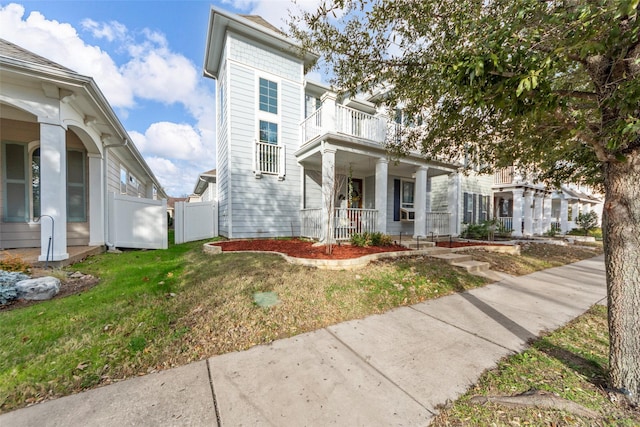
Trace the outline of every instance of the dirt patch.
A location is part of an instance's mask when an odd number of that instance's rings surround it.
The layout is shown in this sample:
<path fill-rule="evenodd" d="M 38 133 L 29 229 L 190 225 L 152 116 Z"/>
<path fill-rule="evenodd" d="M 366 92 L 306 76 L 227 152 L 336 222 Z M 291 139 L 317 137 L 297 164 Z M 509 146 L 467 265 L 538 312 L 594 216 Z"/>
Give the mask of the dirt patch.
<path fill-rule="evenodd" d="M 438 242 L 436 244 L 437 247 L 452 248 L 456 248 L 474 246 L 491 246 L 504 245 L 499 243 L 493 242 L 472 242 L 454 241 L 450 242 L 446 241 Z"/>
<path fill-rule="evenodd" d="M 87 275 L 79 273 L 69 273 L 67 276 L 61 279 L 57 277 L 60 281 L 60 289 L 58 293 L 53 299 L 57 299 L 87 291 L 99 283 L 99 278 L 91 275 Z M 0 311 L 21 308 L 36 304 L 45 301 L 35 301 L 21 300 L 12 301 L 5 305 L 0 305 Z M 33 278 L 51 275 L 50 270 L 38 269 L 33 269 L 29 275 Z"/>
<path fill-rule="evenodd" d="M 290 256 L 298 258 L 325 259 L 348 259 L 361 257 L 366 255 L 386 252 L 405 251 L 411 250 L 400 245 L 359 247 L 348 244 L 333 245 L 332 254 L 327 254 L 327 250 L 326 246 L 314 246 L 314 242 L 295 239 L 282 240 L 272 239 L 257 239 L 255 240 L 240 240 L 225 242 L 217 242 L 213 244 L 221 247 L 223 251 L 273 251 L 283 253 Z"/>

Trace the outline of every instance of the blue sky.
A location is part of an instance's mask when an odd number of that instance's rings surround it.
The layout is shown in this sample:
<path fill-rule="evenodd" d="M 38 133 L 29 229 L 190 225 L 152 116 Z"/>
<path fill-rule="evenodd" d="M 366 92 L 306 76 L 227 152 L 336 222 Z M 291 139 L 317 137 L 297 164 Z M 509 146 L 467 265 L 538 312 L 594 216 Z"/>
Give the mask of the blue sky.
<path fill-rule="evenodd" d="M 0 37 L 10 41 L 84 75 L 93 77 L 134 142 L 170 196 L 180 196 L 192 193 L 199 173 L 215 168 L 215 81 L 202 77 L 202 70 L 210 6 L 214 5 L 235 13 L 260 15 L 278 27 L 284 28 L 289 9 L 297 7 L 313 8 L 320 0 L 298 0 L 296 7 L 291 0 L 79 1 L 0 1 Z"/>

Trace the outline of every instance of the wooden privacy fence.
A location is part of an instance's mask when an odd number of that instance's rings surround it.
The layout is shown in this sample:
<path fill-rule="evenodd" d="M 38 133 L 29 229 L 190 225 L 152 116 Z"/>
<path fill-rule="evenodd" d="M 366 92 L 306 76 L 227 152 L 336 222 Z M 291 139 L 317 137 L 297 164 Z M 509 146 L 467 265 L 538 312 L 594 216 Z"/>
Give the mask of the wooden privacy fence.
<path fill-rule="evenodd" d="M 194 203 L 180 202 L 175 202 L 174 219 L 174 227 L 175 231 L 174 238 L 176 244 L 211 238 L 218 235 L 218 215 L 216 202 L 198 202 Z"/>
<path fill-rule="evenodd" d="M 115 247 L 145 249 L 168 249 L 167 203 L 165 199 L 161 200 L 154 200 L 117 194 L 112 192 L 108 198 L 108 244 Z"/>

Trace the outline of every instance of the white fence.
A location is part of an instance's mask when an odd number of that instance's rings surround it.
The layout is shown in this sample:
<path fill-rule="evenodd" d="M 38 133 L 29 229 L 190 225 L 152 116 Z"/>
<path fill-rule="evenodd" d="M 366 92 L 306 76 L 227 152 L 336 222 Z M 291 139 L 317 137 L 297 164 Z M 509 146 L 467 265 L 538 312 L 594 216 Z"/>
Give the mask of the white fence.
<path fill-rule="evenodd" d="M 156 200 L 134 197 L 109 192 L 108 205 L 108 244 L 117 247 L 143 249 L 168 249 L 167 205 L 166 200 Z"/>
<path fill-rule="evenodd" d="M 174 239 L 176 244 L 211 238 L 218 235 L 218 223 L 217 206 L 215 202 L 200 202 L 194 203 L 180 202 L 176 202 L 174 210 L 174 231 L 175 229 Z"/>

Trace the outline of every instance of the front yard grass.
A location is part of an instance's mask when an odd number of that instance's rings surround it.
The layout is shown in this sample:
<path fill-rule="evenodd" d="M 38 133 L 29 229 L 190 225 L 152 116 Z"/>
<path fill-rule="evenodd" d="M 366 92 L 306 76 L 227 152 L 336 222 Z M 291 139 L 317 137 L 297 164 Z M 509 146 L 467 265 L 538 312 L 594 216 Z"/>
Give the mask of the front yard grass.
<path fill-rule="evenodd" d="M 100 283 L 87 292 L 18 309 L 0 312 L 0 411 L 5 412 L 36 402 L 73 393 L 126 378 L 177 366 L 226 352 L 242 350 L 278 339 L 310 331 L 343 321 L 383 312 L 400 305 L 405 305 L 485 285 L 487 281 L 430 258 L 412 257 L 374 263 L 364 269 L 352 271 L 326 271 L 288 264 L 277 255 L 239 253 L 211 256 L 201 252 L 202 242 L 172 245 L 165 251 L 129 251 L 92 257 L 69 268 L 100 277 Z M 269 308 L 260 307 L 252 301 L 255 292 L 276 292 L 281 303 Z M 595 255 L 592 250 L 585 258 Z"/>

